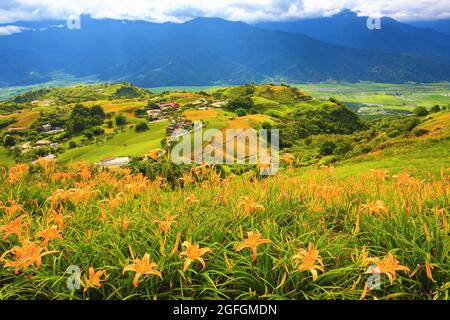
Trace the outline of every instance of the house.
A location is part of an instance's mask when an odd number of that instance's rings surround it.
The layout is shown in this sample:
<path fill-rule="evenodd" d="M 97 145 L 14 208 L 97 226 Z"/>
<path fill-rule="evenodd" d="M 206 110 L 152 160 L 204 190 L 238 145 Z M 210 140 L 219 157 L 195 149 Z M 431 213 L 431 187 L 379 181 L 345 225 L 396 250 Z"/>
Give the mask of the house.
<path fill-rule="evenodd" d="M 197 100 L 191 103 L 192 106 L 206 105 L 208 101 L 206 99 L 202 98 L 202 99 Z"/>
<path fill-rule="evenodd" d="M 130 157 L 108 157 L 110 158 L 105 158 L 101 160 L 100 165 L 104 167 L 119 167 L 128 164 L 130 161 Z"/>
<path fill-rule="evenodd" d="M 146 112 L 149 118 L 150 117 L 152 119 L 158 119 L 161 115 L 161 110 L 156 109 L 154 110 L 147 110 Z"/>
<path fill-rule="evenodd" d="M 39 140 L 34 144 L 37 146 L 48 146 L 52 144 L 52 142 L 46 139 L 41 139 L 43 140 Z"/>
<path fill-rule="evenodd" d="M 211 104 L 211 106 L 215 108 L 221 108 L 225 106 L 228 102 L 226 101 L 218 101 Z"/>
<path fill-rule="evenodd" d="M 32 160 L 32 164 L 36 164 L 38 161 L 38 160 L 42 159 L 46 159 L 53 160 L 57 158 L 55 154 L 49 154 L 46 156 L 44 156 L 40 158 L 33 161 Z"/>
<path fill-rule="evenodd" d="M 159 106 L 162 110 L 173 109 L 178 109 L 180 108 L 180 104 L 175 102 L 170 102 L 172 103 L 168 103 L 160 104 Z"/>
<path fill-rule="evenodd" d="M 31 149 L 31 144 L 28 142 L 21 144 L 19 147 L 22 151 Z"/>
<path fill-rule="evenodd" d="M 44 124 L 46 125 L 42 125 L 42 131 L 44 132 L 48 132 L 52 130 L 52 125 L 48 124 Z"/>
<path fill-rule="evenodd" d="M 184 122 L 183 127 L 183 128 L 188 130 L 192 129 L 194 125 L 193 122 L 187 121 L 188 122 Z"/>
<path fill-rule="evenodd" d="M 8 133 L 20 132 L 21 131 L 27 130 L 27 128 L 23 127 L 10 127 L 12 128 L 8 128 Z"/>

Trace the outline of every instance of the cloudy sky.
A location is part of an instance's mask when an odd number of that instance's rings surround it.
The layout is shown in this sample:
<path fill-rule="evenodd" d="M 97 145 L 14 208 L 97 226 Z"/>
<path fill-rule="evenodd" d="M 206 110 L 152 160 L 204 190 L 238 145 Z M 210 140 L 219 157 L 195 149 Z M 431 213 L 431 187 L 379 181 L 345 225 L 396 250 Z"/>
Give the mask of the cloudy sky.
<path fill-rule="evenodd" d="M 90 14 L 95 18 L 104 18 L 141 19 L 156 22 L 182 22 L 198 16 L 213 17 L 220 17 L 232 20 L 239 20 L 249 22 L 276 20 L 290 20 L 308 17 L 326 16 L 331 15 L 345 8 L 359 10 L 361 14 L 374 16 L 379 15 L 390 16 L 402 21 L 415 20 L 429 20 L 445 18 L 450 18 L 450 0 L 0 0 L 0 23 L 11 23 L 20 20 L 64 19 L 74 14 Z"/>

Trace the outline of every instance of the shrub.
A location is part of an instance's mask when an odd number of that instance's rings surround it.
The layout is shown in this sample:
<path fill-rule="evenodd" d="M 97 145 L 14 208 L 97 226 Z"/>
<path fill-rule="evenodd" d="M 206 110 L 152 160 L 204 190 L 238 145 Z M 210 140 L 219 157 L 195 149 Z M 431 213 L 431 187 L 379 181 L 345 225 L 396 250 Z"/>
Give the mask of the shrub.
<path fill-rule="evenodd" d="M 249 109 L 253 107 L 254 105 L 253 101 L 250 97 L 244 96 L 246 97 L 239 97 L 231 99 L 227 105 L 226 108 L 230 110 L 234 111 L 238 109 Z"/>
<path fill-rule="evenodd" d="M 415 108 L 413 112 L 414 112 L 415 115 L 419 117 L 423 117 L 429 115 L 429 114 L 428 110 L 424 107 L 418 107 L 416 108 Z"/>
<path fill-rule="evenodd" d="M 337 147 L 335 143 L 332 141 L 325 141 L 320 145 L 319 150 L 320 155 L 325 156 L 331 155 Z"/>
<path fill-rule="evenodd" d="M 143 122 L 141 123 L 140 123 L 135 127 L 135 131 L 137 132 L 141 132 L 148 131 L 149 129 L 148 125 L 146 124 L 148 123 Z"/>
<path fill-rule="evenodd" d="M 437 105 L 433 106 L 430 110 L 430 113 L 436 113 L 441 111 L 441 109 L 439 105 Z"/>
<path fill-rule="evenodd" d="M 348 142 L 344 141 L 336 143 L 336 147 L 333 152 L 334 155 L 342 156 L 353 150 L 353 149 L 352 145 Z"/>
<path fill-rule="evenodd" d="M 119 126 L 123 126 L 127 124 L 127 118 L 123 115 L 122 114 L 118 115 L 115 119 L 116 125 Z"/>
<path fill-rule="evenodd" d="M 418 137 L 423 136 L 429 133 L 430 133 L 430 131 L 426 129 L 423 129 L 419 128 L 414 130 L 413 131 L 414 136 Z"/>
<path fill-rule="evenodd" d="M 247 113 L 245 109 L 241 108 L 240 108 L 236 110 L 237 115 L 240 117 L 247 115 Z"/>
<path fill-rule="evenodd" d="M 73 149 L 77 147 L 77 143 L 74 141 L 69 141 L 68 147 L 70 148 L 68 149 Z"/>

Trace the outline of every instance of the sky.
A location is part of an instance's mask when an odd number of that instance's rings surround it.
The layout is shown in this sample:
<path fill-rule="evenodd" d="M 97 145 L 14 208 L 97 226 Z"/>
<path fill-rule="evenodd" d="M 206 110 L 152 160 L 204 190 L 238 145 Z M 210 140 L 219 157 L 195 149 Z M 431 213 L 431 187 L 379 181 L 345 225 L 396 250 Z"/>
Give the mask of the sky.
<path fill-rule="evenodd" d="M 16 21 L 54 19 L 65 19 L 73 15 L 88 14 L 95 18 L 136 19 L 154 22 L 183 22 L 199 16 L 206 17 L 218 17 L 236 21 L 242 21 L 250 23 L 262 21 L 277 21 L 292 20 L 310 17 L 330 16 L 344 9 L 358 10 L 362 15 L 377 16 L 389 16 L 401 21 L 424 20 L 432 20 L 450 18 L 450 0 L 0 0 L 0 23 L 12 23 Z M 18 31 L 11 28 L 10 32 Z"/>

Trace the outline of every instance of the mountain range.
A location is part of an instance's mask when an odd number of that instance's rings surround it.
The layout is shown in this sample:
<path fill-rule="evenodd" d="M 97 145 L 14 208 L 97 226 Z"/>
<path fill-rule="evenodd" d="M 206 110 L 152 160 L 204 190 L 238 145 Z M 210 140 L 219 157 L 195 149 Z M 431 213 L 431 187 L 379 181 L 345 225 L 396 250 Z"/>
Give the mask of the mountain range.
<path fill-rule="evenodd" d="M 326 81 L 427 82 L 450 80 L 450 37 L 434 30 L 407 25 L 388 18 L 382 19 L 382 30 L 370 30 L 364 27 L 366 19 L 349 12 L 344 12 L 333 17 L 292 22 L 248 24 L 215 18 L 197 18 L 184 23 L 152 23 L 143 21 L 115 20 L 108 19 L 98 20 L 83 15 L 80 30 L 70 30 L 64 27 L 64 21 L 19 22 L 14 24 L 23 28 L 21 32 L 0 38 L 0 87 L 46 82 L 64 74 L 79 78 L 88 77 L 101 81 L 128 81 L 144 87 L 191 85 L 225 85 L 249 82 L 293 82 L 297 83 Z"/>
<path fill-rule="evenodd" d="M 424 28 L 399 22 L 391 18 L 386 17 L 380 18 L 380 29 L 369 29 L 367 26 L 367 17 L 359 16 L 354 12 L 346 10 L 331 17 L 326 17 L 287 22 L 263 22 L 255 25 L 262 28 L 300 34 L 304 34 L 322 41 L 353 48 L 378 50 L 379 51 L 395 53 L 404 53 L 422 57 L 437 61 L 450 62 L 450 36 L 437 31 L 429 27 Z M 435 27 L 440 24 L 436 21 Z"/>

